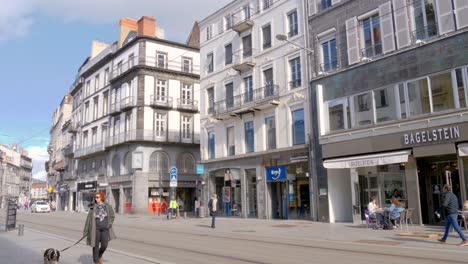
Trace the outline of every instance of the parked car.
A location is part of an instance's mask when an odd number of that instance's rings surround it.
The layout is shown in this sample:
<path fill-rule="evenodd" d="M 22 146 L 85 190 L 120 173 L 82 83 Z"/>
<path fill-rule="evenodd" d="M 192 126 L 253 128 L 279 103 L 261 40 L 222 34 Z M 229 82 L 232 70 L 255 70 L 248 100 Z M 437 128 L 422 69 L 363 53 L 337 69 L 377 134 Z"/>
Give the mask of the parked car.
<path fill-rule="evenodd" d="M 50 206 L 47 202 L 43 201 L 35 201 L 30 208 L 31 208 L 31 212 L 34 213 L 45 212 L 49 213 L 51 211 Z"/>

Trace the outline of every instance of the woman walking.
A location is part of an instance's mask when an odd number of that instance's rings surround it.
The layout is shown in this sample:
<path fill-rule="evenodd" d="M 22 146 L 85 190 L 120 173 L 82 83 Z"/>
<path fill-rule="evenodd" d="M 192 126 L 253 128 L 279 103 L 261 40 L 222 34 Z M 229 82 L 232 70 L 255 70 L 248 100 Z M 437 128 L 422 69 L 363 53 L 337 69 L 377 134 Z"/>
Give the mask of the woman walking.
<path fill-rule="evenodd" d="M 98 192 L 95 196 L 95 203 L 93 203 L 89 211 L 85 225 L 84 231 L 83 235 L 87 237 L 87 245 L 93 246 L 93 259 L 94 263 L 99 264 L 103 264 L 102 257 L 108 245 L 108 243 L 111 239 L 115 239 L 116 237 L 113 231 L 112 227 L 115 217 L 114 212 L 112 208 L 109 204 L 104 202 L 105 200 L 105 196 L 103 192 Z"/>

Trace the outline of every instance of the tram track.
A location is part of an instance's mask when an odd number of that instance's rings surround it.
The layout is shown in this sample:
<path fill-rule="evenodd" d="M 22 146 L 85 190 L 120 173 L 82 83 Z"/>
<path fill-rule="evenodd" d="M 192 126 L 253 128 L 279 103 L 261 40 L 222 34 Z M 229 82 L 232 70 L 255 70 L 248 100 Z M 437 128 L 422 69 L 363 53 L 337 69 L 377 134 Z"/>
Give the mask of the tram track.
<path fill-rule="evenodd" d="M 430 263 L 437 263 L 441 262 L 448 263 L 467 263 L 463 261 L 451 260 L 443 258 L 435 258 L 430 256 L 420 255 L 415 255 L 403 254 L 396 256 L 392 253 L 378 252 L 372 252 L 373 249 L 364 247 L 361 244 L 359 249 L 344 248 L 345 245 L 356 245 L 355 243 L 342 241 L 322 241 L 331 244 L 335 246 L 324 246 L 322 242 L 316 245 L 292 243 L 277 241 L 265 241 L 266 237 L 247 238 L 243 237 L 213 234 L 208 234 L 177 230 L 170 230 L 153 227 L 147 227 L 143 228 L 120 225 L 115 225 L 120 229 L 126 229 L 131 232 L 143 232 L 147 233 L 152 232 L 159 233 L 157 232 L 165 233 L 169 235 L 177 234 L 183 236 L 185 240 L 193 241 L 194 237 L 203 237 L 212 240 L 213 243 L 219 243 L 223 240 L 227 240 L 239 242 L 245 246 L 251 242 L 252 246 L 262 244 L 266 246 L 270 245 L 281 246 L 291 248 L 300 248 L 313 251 L 314 250 L 326 251 L 332 253 L 338 251 L 344 253 L 367 255 L 371 258 L 380 258 L 384 257 L 393 258 L 397 257 L 406 260 L 418 260 Z M 223 263 L 227 261 L 236 261 L 246 263 L 269 263 L 241 257 L 231 256 L 214 252 L 214 250 L 209 251 L 190 248 L 178 245 L 169 245 L 166 243 L 162 243 L 155 241 L 150 241 L 143 239 L 137 239 L 127 236 L 119 235 L 119 240 L 124 241 L 138 245 L 142 245 L 164 249 L 190 253 L 204 257 L 209 256 L 220 259 Z M 38 223 L 30 220 L 22 219 L 19 221 L 32 225 L 31 229 L 35 230 L 44 231 L 52 233 L 58 229 L 76 233 L 78 237 L 82 234 L 82 230 L 71 227 L 71 224 L 66 227 L 45 223 Z M 79 224 L 82 222 L 76 221 L 71 221 Z"/>

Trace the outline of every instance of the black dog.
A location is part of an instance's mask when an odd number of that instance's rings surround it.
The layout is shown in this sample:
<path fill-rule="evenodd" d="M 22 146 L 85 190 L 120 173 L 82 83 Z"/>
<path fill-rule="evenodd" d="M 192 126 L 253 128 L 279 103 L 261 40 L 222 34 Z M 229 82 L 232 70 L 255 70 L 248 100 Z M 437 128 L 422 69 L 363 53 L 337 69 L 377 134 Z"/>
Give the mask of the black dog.
<path fill-rule="evenodd" d="M 48 248 L 50 249 L 45 250 L 44 255 L 44 264 L 58 264 L 59 262 L 60 255 L 60 251 L 52 248 Z"/>

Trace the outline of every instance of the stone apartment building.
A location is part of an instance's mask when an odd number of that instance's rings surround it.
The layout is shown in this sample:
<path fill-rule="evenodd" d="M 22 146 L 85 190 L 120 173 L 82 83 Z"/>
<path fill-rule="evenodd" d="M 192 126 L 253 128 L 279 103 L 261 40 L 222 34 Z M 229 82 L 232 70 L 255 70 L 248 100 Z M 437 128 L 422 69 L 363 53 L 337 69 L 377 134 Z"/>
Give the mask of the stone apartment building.
<path fill-rule="evenodd" d="M 444 184 L 451 185 L 460 202 L 468 199 L 468 150 L 467 100 L 468 84 L 468 2 L 463 0 L 382 0 L 378 1 L 352 0 L 308 0 L 309 49 L 314 50 L 313 77 L 311 84 L 312 131 L 318 145 L 311 160 L 316 172 L 318 185 L 313 198 L 318 201 L 317 211 L 321 221 L 338 222 L 361 222 L 370 197 L 375 196 L 381 206 L 388 206 L 393 195 L 408 209 L 414 223 L 437 224 L 434 212 L 441 204 L 441 189 Z"/>
<path fill-rule="evenodd" d="M 118 40 L 111 44 L 93 41 L 90 55 L 81 66 L 69 94 L 73 97 L 72 118 L 67 130 L 71 135 L 73 162 L 72 169 L 77 182 L 69 187 L 72 208 L 78 211 L 86 211 L 95 191 L 104 191 L 109 201 L 115 208 L 118 213 L 138 213 L 153 212 L 155 204 L 159 204 L 161 199 L 169 200 L 169 171 L 171 167 L 177 167 L 179 176 L 178 186 L 176 192 L 183 211 L 192 211 L 194 199 L 198 192 L 197 188 L 201 181 L 195 171 L 195 165 L 200 161 L 199 146 L 199 73 L 199 50 L 197 46 L 197 26 L 196 23 L 187 44 L 174 42 L 164 38 L 164 32 L 152 17 L 141 17 L 138 21 L 128 18 L 120 19 Z"/>
<path fill-rule="evenodd" d="M 204 206 L 211 193 L 217 193 L 222 203 L 223 215 L 232 216 L 271 219 L 310 219 L 310 185 L 308 157 L 309 147 L 309 119 L 310 112 L 308 94 L 308 55 L 305 49 L 298 48 L 307 46 L 306 8 L 303 0 L 272 0 L 254 1 L 240 0 L 231 2 L 200 21 L 201 97 L 201 156 L 205 167 L 204 182 Z"/>
<path fill-rule="evenodd" d="M 30 187 L 32 176 L 32 160 L 28 157 L 28 153 L 21 148 L 17 150 L 17 145 L 13 144 L 11 147 L 0 144 L 0 179 L 1 187 L 0 191 L 1 201 L 0 208 L 4 208 L 10 198 L 16 199 L 21 204 L 29 198 L 30 194 Z"/>
<path fill-rule="evenodd" d="M 68 131 L 68 127 L 71 122 L 72 107 L 73 99 L 71 95 L 68 94 L 63 97 L 60 104 L 54 112 L 52 119 L 52 126 L 50 130 L 50 142 L 48 147 L 49 159 L 46 170 L 48 175 L 47 180 L 48 186 L 53 188 L 48 197 L 49 201 L 56 201 L 56 206 L 58 210 L 68 210 L 68 208 L 72 208 L 72 203 L 70 197 L 69 186 L 74 185 L 74 181 L 76 178 L 73 173 L 72 158 L 71 135 Z"/>

